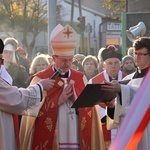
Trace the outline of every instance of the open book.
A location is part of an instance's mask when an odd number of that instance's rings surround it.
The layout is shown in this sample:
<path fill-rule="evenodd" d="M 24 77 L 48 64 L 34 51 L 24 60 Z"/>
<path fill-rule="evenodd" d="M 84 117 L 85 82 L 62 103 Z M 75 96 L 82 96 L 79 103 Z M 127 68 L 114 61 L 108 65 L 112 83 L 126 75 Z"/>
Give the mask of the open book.
<path fill-rule="evenodd" d="M 72 108 L 88 107 L 92 107 L 97 104 L 101 103 L 105 103 L 112 100 L 116 97 L 116 94 L 108 91 L 103 91 L 101 90 L 101 86 L 105 84 L 87 84 L 83 91 L 82 92 L 76 100 L 72 106 Z M 125 80 L 123 81 L 118 82 L 121 84 L 126 84 L 131 80 Z"/>
<path fill-rule="evenodd" d="M 105 102 L 113 100 L 116 96 L 116 94 L 115 93 L 111 93 L 106 91 L 102 91 L 101 89 L 101 85 L 104 85 L 102 84 L 87 84 L 83 91 L 82 92 L 72 106 L 72 108 L 88 107 L 91 107 L 97 104 L 101 103 L 105 103 Z"/>

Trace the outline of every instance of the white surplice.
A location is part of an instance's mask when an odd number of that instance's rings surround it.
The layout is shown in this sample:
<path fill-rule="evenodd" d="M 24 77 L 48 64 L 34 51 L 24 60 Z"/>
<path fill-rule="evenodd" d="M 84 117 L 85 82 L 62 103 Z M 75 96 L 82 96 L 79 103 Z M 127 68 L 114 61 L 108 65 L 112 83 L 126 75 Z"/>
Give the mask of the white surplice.
<path fill-rule="evenodd" d="M 9 80 L 0 78 L 0 149 L 3 150 L 17 150 L 17 146 L 16 141 L 14 126 L 12 115 L 13 114 L 21 114 L 34 116 L 38 115 L 34 112 L 38 112 L 35 110 L 38 109 L 41 97 L 40 94 L 40 90 L 38 86 L 39 85 L 34 85 L 27 88 L 29 89 L 24 89 L 22 88 L 18 89 L 17 87 L 11 86 L 8 83 Z M 30 108 L 30 112 L 29 110 Z"/>
<path fill-rule="evenodd" d="M 143 79 L 144 78 L 138 78 L 132 79 L 132 78 L 134 75 L 134 73 L 125 77 L 124 80 L 126 80 L 131 79 L 128 85 L 121 85 L 121 97 L 122 104 L 120 104 L 120 97 L 118 96 L 117 95 L 117 99 L 115 107 L 114 120 L 110 119 L 107 115 L 108 119 L 107 120 L 108 122 L 108 128 L 110 129 L 115 128 L 119 128 L 119 127 L 122 123 L 126 114 L 127 113 L 133 99 L 133 98 L 137 91 L 140 86 Z M 143 134 L 142 138 L 139 143 L 137 147 L 137 150 L 150 150 L 150 144 L 149 146 L 150 140 L 150 125 L 148 125 L 146 129 L 144 134 Z"/>
<path fill-rule="evenodd" d="M 79 142 L 80 142 L 79 137 L 79 132 L 78 121 L 78 117 L 76 113 L 75 108 L 71 108 L 71 107 L 73 104 L 73 102 L 72 101 L 68 99 L 67 101 L 60 106 L 59 105 L 58 116 L 58 132 L 59 144 L 59 148 L 60 150 L 63 149 L 80 149 Z M 65 84 L 64 89 L 67 85 L 67 78 L 61 78 L 64 80 Z M 75 136 L 70 136 L 70 135 L 74 135 Z"/>

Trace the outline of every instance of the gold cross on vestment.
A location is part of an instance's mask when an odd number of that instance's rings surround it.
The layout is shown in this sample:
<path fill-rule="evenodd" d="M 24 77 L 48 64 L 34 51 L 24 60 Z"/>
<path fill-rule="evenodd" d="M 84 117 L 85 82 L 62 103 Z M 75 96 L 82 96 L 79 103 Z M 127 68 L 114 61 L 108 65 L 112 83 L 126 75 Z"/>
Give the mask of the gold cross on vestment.
<path fill-rule="evenodd" d="M 67 31 L 63 32 L 63 34 L 66 34 L 69 39 L 69 35 L 73 33 L 74 32 L 70 31 L 69 27 L 67 27 Z"/>

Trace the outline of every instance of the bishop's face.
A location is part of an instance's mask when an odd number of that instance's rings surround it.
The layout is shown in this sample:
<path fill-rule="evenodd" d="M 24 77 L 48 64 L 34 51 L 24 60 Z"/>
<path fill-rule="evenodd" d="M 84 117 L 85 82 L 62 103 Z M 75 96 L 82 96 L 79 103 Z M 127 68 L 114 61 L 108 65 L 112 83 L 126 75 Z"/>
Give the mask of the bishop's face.
<path fill-rule="evenodd" d="M 56 67 L 56 69 L 61 68 L 64 72 L 68 72 L 71 67 L 73 59 L 73 56 L 61 56 L 53 55 L 53 59 Z"/>

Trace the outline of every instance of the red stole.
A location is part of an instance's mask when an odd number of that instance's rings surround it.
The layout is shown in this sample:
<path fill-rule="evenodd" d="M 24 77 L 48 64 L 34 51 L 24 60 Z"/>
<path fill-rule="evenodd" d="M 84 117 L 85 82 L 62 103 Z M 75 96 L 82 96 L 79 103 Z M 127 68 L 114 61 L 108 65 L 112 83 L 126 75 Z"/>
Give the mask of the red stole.
<path fill-rule="evenodd" d="M 19 133 L 19 126 L 18 115 L 16 114 L 12 114 L 14 126 L 15 134 L 17 145 L 18 150 L 19 150 L 20 146 Z"/>
<path fill-rule="evenodd" d="M 92 120 L 92 108 L 90 107 L 86 107 L 88 108 L 80 108 L 79 111 L 79 119 L 80 135 L 80 148 L 81 150 L 85 150 L 87 149 L 91 150 L 91 136 Z"/>
<path fill-rule="evenodd" d="M 106 123 L 102 125 L 104 136 L 104 141 L 106 142 L 110 142 L 111 140 L 111 130 L 107 130 L 106 125 Z M 106 81 L 104 77 L 103 71 L 102 73 L 98 74 L 97 76 L 92 79 L 92 83 L 94 84 L 99 83 L 104 83 L 102 82 Z M 101 107 L 105 109 L 106 107 L 107 106 L 103 103 L 98 105 L 102 106 Z"/>
<path fill-rule="evenodd" d="M 55 84 L 53 88 L 48 91 L 43 104 L 41 108 L 38 116 L 35 122 L 35 128 L 33 137 L 32 150 L 36 150 L 38 148 L 43 148 L 52 150 L 54 138 L 54 134 L 56 127 L 58 108 L 58 99 L 63 89 L 64 85 L 64 81 L 59 77 L 58 76 L 55 80 Z M 85 149 L 81 147 L 90 147 L 91 141 L 91 131 L 92 117 L 91 108 L 86 109 L 82 108 L 79 112 L 79 120 L 80 134 L 81 144 L 80 148 L 81 150 Z M 71 76 L 67 79 L 68 84 L 71 80 L 74 81 L 74 87 L 77 97 L 81 93 L 85 86 L 82 77 L 83 79 L 83 74 L 78 72 L 74 70 L 71 70 Z M 52 66 L 44 71 L 37 74 L 35 75 L 41 78 L 47 78 L 51 77 L 54 72 L 53 73 Z"/>
<path fill-rule="evenodd" d="M 58 107 L 58 99 L 63 89 L 64 88 L 60 86 L 56 84 L 55 84 L 54 88 L 50 89 L 47 93 L 47 96 L 46 96 L 43 104 L 40 110 L 38 117 L 35 122 L 35 127 L 34 136 L 33 140 L 32 149 L 37 149 L 37 147 L 44 147 L 48 149 L 52 149 L 54 133 L 56 126 L 57 117 Z"/>

